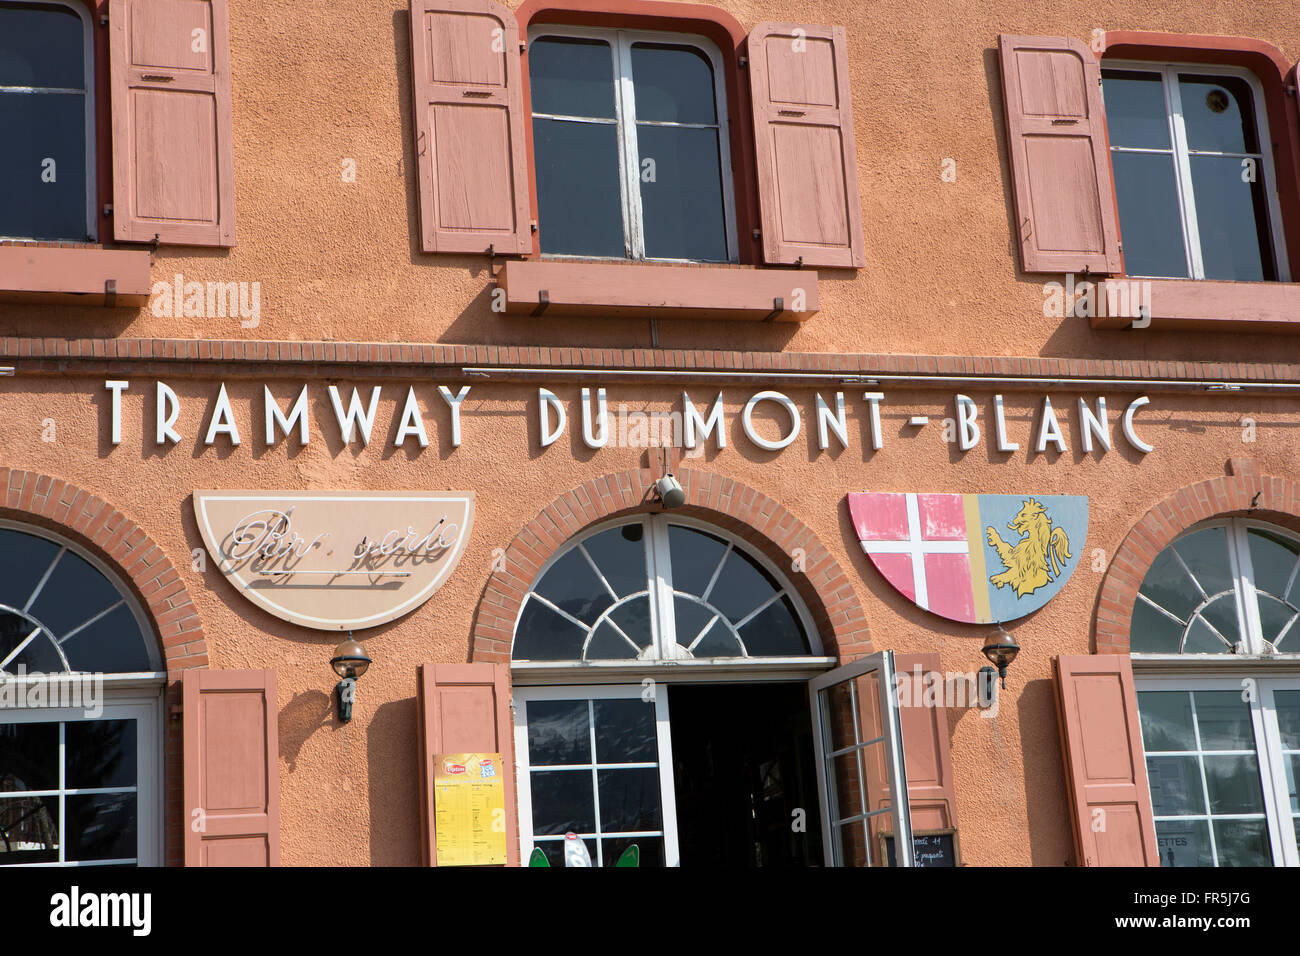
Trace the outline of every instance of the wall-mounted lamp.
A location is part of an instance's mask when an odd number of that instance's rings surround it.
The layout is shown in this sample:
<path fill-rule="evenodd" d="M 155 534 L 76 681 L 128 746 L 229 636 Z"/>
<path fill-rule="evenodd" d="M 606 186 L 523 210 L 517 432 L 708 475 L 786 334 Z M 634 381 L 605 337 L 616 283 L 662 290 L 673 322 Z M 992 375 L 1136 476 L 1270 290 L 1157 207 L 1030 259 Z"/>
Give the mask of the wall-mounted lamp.
<path fill-rule="evenodd" d="M 1020 648 L 1012 636 L 1002 628 L 999 623 L 997 633 L 989 635 L 984 644 L 982 650 L 987 659 L 997 668 L 998 675 L 1001 679 L 1001 685 L 1004 690 L 1007 667 L 1015 660 Z"/>
<path fill-rule="evenodd" d="M 686 497 L 680 482 L 670 473 L 666 473 L 655 482 L 655 488 L 665 509 L 674 509 L 685 503 Z"/>
<path fill-rule="evenodd" d="M 372 660 L 362 644 L 350 637 L 336 645 L 330 663 L 334 671 L 342 680 L 336 685 L 335 692 L 338 719 L 343 723 L 351 720 L 356 680 L 366 672 Z"/>

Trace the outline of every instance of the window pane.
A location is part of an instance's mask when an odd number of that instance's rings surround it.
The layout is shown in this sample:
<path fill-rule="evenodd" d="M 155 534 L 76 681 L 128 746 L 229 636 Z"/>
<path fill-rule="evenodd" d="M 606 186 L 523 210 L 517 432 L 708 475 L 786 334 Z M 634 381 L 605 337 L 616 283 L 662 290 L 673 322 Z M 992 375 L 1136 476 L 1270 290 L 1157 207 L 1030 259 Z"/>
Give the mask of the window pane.
<path fill-rule="evenodd" d="M 541 849 L 552 867 L 565 868 L 565 855 L 564 851 L 566 841 L 562 839 L 535 841 L 535 847 Z M 596 841 L 592 839 L 585 839 L 584 842 L 594 867 L 597 859 L 597 850 Z"/>
<path fill-rule="evenodd" d="M 533 118 L 534 146 L 538 198 L 540 247 L 543 253 L 603 257 L 625 257 L 617 133 L 615 125 Z"/>
<path fill-rule="evenodd" d="M 678 525 L 671 525 L 669 529 L 669 547 L 674 589 L 699 596 L 703 595 L 726 549 L 726 543 L 711 535 Z"/>
<path fill-rule="evenodd" d="M 604 40 L 547 37 L 535 40 L 529 47 L 529 78 L 532 109 L 534 113 L 611 119 L 615 117 L 614 83 L 611 47 Z"/>
<path fill-rule="evenodd" d="M 1258 129 L 1253 107 L 1253 98 L 1248 81 L 1239 77 L 1212 77 L 1180 74 L 1178 79 L 1182 110 L 1189 150 L 1259 153 Z"/>
<path fill-rule="evenodd" d="M 640 522 L 611 529 L 586 539 L 583 546 L 606 580 L 618 595 L 622 597 L 647 589 L 647 576 L 645 554 L 644 530 Z"/>
<path fill-rule="evenodd" d="M 1238 691 L 1195 691 L 1194 695 L 1197 721 L 1200 734 L 1201 750 L 1255 750 L 1255 744 L 1250 707 Z"/>
<path fill-rule="evenodd" d="M 1188 277 L 1179 206 L 1172 157 L 1167 154 L 1149 154 L 1112 152 L 1112 157 L 1127 272 L 1133 276 Z"/>
<path fill-rule="evenodd" d="M 705 634 L 692 651 L 694 658 L 737 657 L 741 655 L 741 648 L 736 638 L 720 617 Z"/>
<path fill-rule="evenodd" d="M 91 672 L 119 672 L 148 671 L 153 669 L 143 637 L 136 620 L 129 608 L 123 605 L 69 638 L 62 646 L 73 670 Z"/>
<path fill-rule="evenodd" d="M 588 624 L 593 624 L 614 601 L 579 550 L 574 548 L 560 557 L 545 574 L 534 589 L 540 595 L 571 616 Z"/>
<path fill-rule="evenodd" d="M 1161 865 L 1171 867 L 1214 866 L 1209 835 L 1209 823 L 1205 820 L 1171 820 L 1155 822 Z"/>
<path fill-rule="evenodd" d="M 807 654 L 809 650 L 793 606 L 789 599 L 783 596 L 758 614 L 738 631 L 750 656 L 791 656 Z"/>
<path fill-rule="evenodd" d="M 0 529 L 0 603 L 21 609 L 27 602 L 35 588 L 60 550 L 60 546 L 46 539 L 9 529 Z"/>
<path fill-rule="evenodd" d="M 1275 711 L 1281 735 L 1283 748 L 1289 750 L 1300 750 L 1300 690 L 1276 690 L 1274 694 Z"/>
<path fill-rule="evenodd" d="M 635 43 L 632 47 L 632 62 L 637 120 L 644 121 L 715 124 L 717 120 L 713 68 L 707 56 L 696 47 L 659 44 Z"/>
<path fill-rule="evenodd" d="M 1203 759 L 1211 814 L 1263 813 L 1264 808 L 1257 755 L 1206 755 Z"/>
<path fill-rule="evenodd" d="M 0 92 L 0 129 L 5 131 L 5 147 L 0 153 L 0 236 L 41 240 L 87 241 L 86 105 L 83 93 L 40 93 Z M 47 170 L 52 170 L 55 179 L 49 182 Z"/>
<path fill-rule="evenodd" d="M 1286 778 L 1290 812 L 1294 814 L 1300 814 L 1300 795 L 1297 788 L 1297 783 L 1300 779 L 1300 754 L 1290 754 L 1283 757 Z"/>
<path fill-rule="evenodd" d="M 690 599 L 675 594 L 674 600 L 676 635 L 679 644 L 687 648 L 716 615 L 714 611 Z"/>
<path fill-rule="evenodd" d="M 620 763 L 653 762 L 658 760 L 655 708 L 653 701 L 643 701 L 637 698 L 592 701 L 595 712 L 597 763 Z"/>
<path fill-rule="evenodd" d="M 710 602 L 721 611 L 734 623 L 743 618 L 771 596 L 778 588 L 766 571 L 762 569 L 749 557 L 734 549 L 727 557 L 709 598 Z"/>
<path fill-rule="evenodd" d="M 513 660 L 559 660 L 580 658 L 587 631 L 540 602 L 529 598 L 521 614 L 516 630 L 512 653 Z"/>
<path fill-rule="evenodd" d="M 1134 71 L 1103 70 L 1103 93 L 1110 144 L 1114 147 L 1170 148 L 1169 127 L 1161 74 Z"/>
<path fill-rule="evenodd" d="M 65 798 L 67 837 L 66 859 L 71 860 L 95 860 L 133 858 L 137 856 L 137 797 L 135 793 L 92 795 L 70 795 Z"/>
<path fill-rule="evenodd" d="M 1187 691 L 1138 691 L 1137 696 L 1144 749 L 1148 752 L 1169 751 L 1192 751 L 1196 749 L 1190 696 Z"/>
<path fill-rule="evenodd" d="M 1196 532 L 1179 538 L 1174 546 L 1185 564 L 1206 594 L 1210 596 L 1226 591 L 1233 591 L 1234 585 L 1228 557 L 1226 531 L 1221 526 Z"/>
<path fill-rule="evenodd" d="M 0 793 L 20 791 L 35 791 L 57 789 L 59 784 L 59 747 L 58 722 L 45 723 L 18 723 L 0 724 Z"/>
<path fill-rule="evenodd" d="M 637 123 L 638 149 L 643 171 L 640 180 L 646 257 L 718 261 L 726 261 L 727 251 L 721 173 L 717 129 L 649 126 Z M 653 176 L 647 181 L 647 160 L 652 162 Z"/>
<path fill-rule="evenodd" d="M 65 723 L 65 734 L 67 759 L 66 784 L 69 789 L 131 787 L 137 785 L 137 734 L 135 720 L 85 720 Z"/>
<path fill-rule="evenodd" d="M 1147 757 L 1147 767 L 1154 814 L 1158 816 L 1179 816 L 1204 814 L 1206 810 L 1198 763 L 1196 758 L 1191 756 L 1167 757 Z"/>
<path fill-rule="evenodd" d="M 25 86 L 85 89 L 84 22 L 74 11 L 66 7 L 46 4 L 6 4 L 0 7 L 0 86 Z"/>
<path fill-rule="evenodd" d="M 602 832 L 657 830 L 661 828 L 659 773 L 658 768 L 637 768 L 639 769 L 598 770 L 601 828 Z"/>
<path fill-rule="evenodd" d="M 1220 596 L 1203 608 L 1197 622 L 1190 631 L 1185 650 L 1189 652 L 1226 653 L 1241 639 L 1235 591 Z M 1212 626 L 1199 626 L 1203 624 Z"/>
<path fill-rule="evenodd" d="M 63 554 L 31 609 L 30 613 L 59 637 L 117 603 L 121 598 L 115 586 L 97 569 L 81 557 L 69 551 Z"/>
<path fill-rule="evenodd" d="M 1140 600 L 1135 603 L 1130 631 L 1131 637 L 1131 651 L 1141 653 L 1179 653 L 1183 627 Z"/>
<path fill-rule="evenodd" d="M 661 837 L 647 837 L 640 836 L 629 838 L 615 838 L 602 840 L 603 866 L 613 867 L 627 848 L 633 845 L 637 845 L 639 856 L 639 867 L 644 868 L 664 866 L 663 841 Z M 593 861 L 597 858 L 593 855 Z"/>
<path fill-rule="evenodd" d="M 582 764 L 591 762 L 589 708 L 587 700 L 565 701 L 538 701 L 527 701 L 528 748 L 529 763 L 534 766 L 547 765 Z"/>
<path fill-rule="evenodd" d="M 591 832 L 595 831 L 595 814 L 591 772 L 587 770 L 572 771 L 532 771 L 529 776 L 532 802 L 533 831 L 541 835 Z M 594 855 L 595 847 L 588 847 Z"/>
<path fill-rule="evenodd" d="M 1300 645 L 1300 640 L 1292 635 L 1300 632 L 1300 621 L 1295 620 L 1298 614 L 1292 607 L 1260 592 L 1258 596 L 1258 604 L 1261 621 L 1261 630 L 1264 638 L 1278 647 L 1279 637 L 1285 628 L 1287 634 L 1281 638 L 1280 649 L 1289 652 Z"/>
<path fill-rule="evenodd" d="M 584 660 L 632 660 L 638 656 L 638 649 L 633 647 L 606 619 L 594 631 L 585 653 Z"/>
<path fill-rule="evenodd" d="M 1272 859 L 1265 820 L 1256 820 L 1215 820 L 1214 824 L 1219 866 L 1272 866 Z"/>
<path fill-rule="evenodd" d="M 57 796 L 14 798 L 0 794 L 0 832 L 5 838 L 0 839 L 0 866 L 28 863 L 58 862 L 59 832 L 59 809 Z"/>
<path fill-rule="evenodd" d="M 1300 544 L 1278 534 L 1251 527 L 1247 532 L 1248 542 L 1256 587 L 1282 599 L 1287 597 L 1286 589 L 1297 562 L 1297 556 L 1300 552 Z"/>
<path fill-rule="evenodd" d="M 1276 280 L 1265 188 L 1261 170 L 1255 169 L 1254 182 L 1243 182 L 1243 159 L 1230 157 L 1191 156 L 1190 160 L 1205 278 L 1246 281 Z"/>
<path fill-rule="evenodd" d="M 25 649 L 5 667 L 8 673 L 18 673 L 21 669 L 28 673 L 59 673 L 66 670 L 55 649 L 47 632 L 40 632 L 26 645 Z M 18 646 L 23 644 L 38 626 L 28 619 L 11 612 L 0 612 L 0 660 L 6 659 Z"/>
<path fill-rule="evenodd" d="M 651 610 L 648 596 L 642 596 L 629 601 L 616 608 L 610 613 L 609 618 L 622 629 L 623 633 L 643 649 L 650 646 L 653 640 L 651 625 Z"/>

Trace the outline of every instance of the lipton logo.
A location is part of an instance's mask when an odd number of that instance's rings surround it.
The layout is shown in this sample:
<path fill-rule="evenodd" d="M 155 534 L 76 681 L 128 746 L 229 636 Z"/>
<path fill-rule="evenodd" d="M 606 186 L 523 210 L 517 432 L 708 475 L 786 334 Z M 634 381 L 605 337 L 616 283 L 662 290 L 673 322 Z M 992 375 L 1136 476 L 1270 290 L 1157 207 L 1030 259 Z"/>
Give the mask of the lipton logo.
<path fill-rule="evenodd" d="M 451 763 L 449 762 L 444 764 L 444 771 L 448 774 L 453 774 L 453 775 L 467 773 L 466 768 L 463 764 Z"/>
<path fill-rule="evenodd" d="M 331 631 L 371 628 L 413 611 L 431 597 L 454 570 L 468 542 L 474 513 L 473 492 L 293 492 L 195 491 L 194 512 L 207 550 L 226 579 L 247 599 L 277 617 L 307 627 Z"/>

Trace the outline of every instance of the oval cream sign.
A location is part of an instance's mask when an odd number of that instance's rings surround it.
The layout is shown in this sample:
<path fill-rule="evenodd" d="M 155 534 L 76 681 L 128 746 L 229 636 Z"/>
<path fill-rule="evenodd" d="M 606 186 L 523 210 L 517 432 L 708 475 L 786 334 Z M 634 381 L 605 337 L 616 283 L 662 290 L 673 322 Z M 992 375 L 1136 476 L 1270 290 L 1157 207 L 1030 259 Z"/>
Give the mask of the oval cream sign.
<path fill-rule="evenodd" d="M 299 625 L 324 630 L 358 630 L 383 624 L 416 609 L 431 597 L 457 565 L 469 539 L 474 511 L 474 492 L 196 491 L 193 496 L 196 519 L 208 552 L 224 576 L 250 601 L 277 617 Z"/>

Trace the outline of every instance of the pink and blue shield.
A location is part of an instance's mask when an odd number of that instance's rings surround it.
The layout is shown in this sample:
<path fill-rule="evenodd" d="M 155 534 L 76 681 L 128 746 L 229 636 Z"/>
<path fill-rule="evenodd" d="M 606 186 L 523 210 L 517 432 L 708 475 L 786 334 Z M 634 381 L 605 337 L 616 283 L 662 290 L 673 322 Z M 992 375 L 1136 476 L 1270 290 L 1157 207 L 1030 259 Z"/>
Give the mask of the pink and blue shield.
<path fill-rule="evenodd" d="M 1037 610 L 1058 593 L 1070 577 L 1083 555 L 1088 523 L 1087 496 L 861 492 L 846 495 L 857 539 L 873 565 L 895 589 L 921 608 L 948 619 L 968 623 L 1007 622 Z"/>

